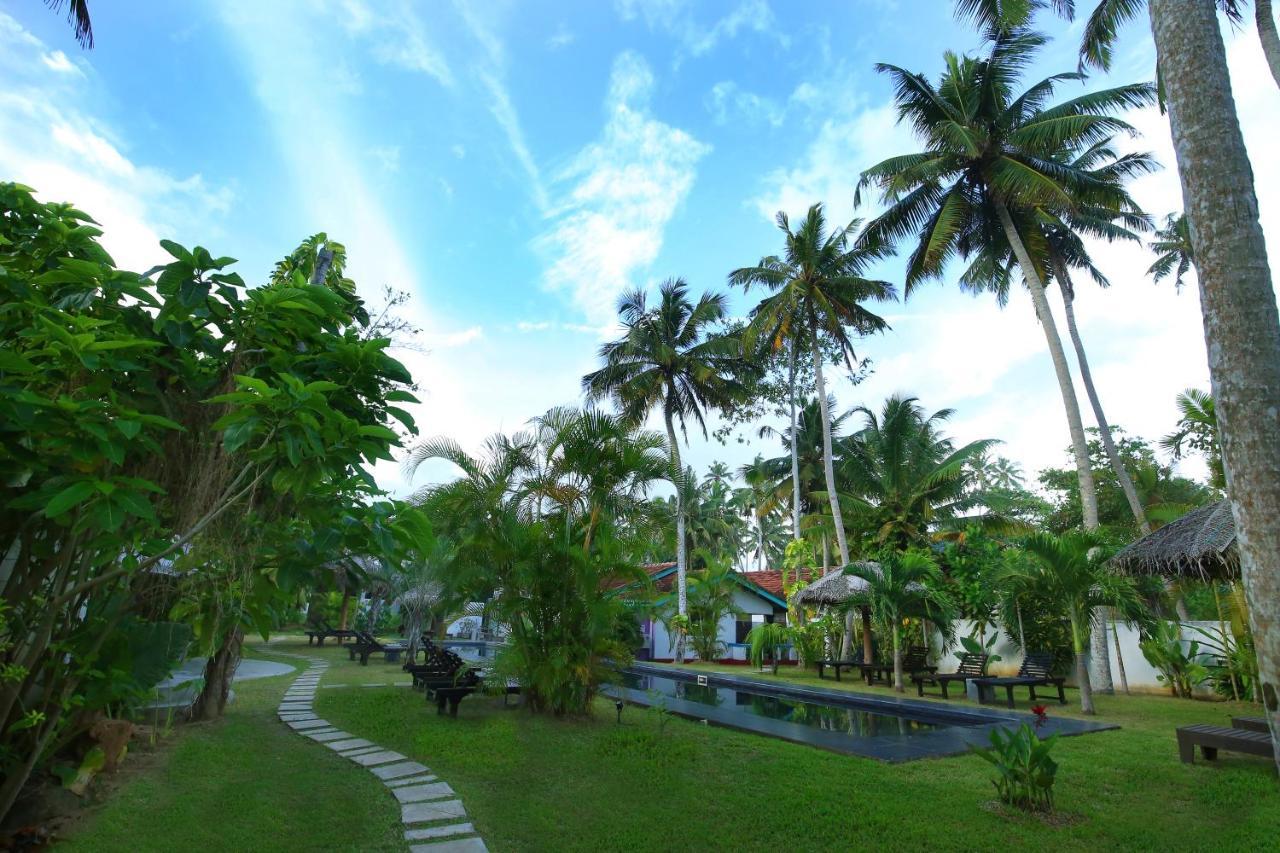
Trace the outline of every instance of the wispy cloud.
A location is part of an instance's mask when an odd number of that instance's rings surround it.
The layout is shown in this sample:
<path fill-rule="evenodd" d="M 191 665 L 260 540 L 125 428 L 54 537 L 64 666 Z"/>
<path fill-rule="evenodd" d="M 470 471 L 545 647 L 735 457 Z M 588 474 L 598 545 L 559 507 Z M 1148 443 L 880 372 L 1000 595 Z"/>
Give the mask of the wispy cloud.
<path fill-rule="evenodd" d="M 6 82 L 0 93 L 0 175 L 34 186 L 44 199 L 73 202 L 96 218 L 104 228 L 103 244 L 121 266 L 142 270 L 167 257 L 157 243 L 161 236 L 186 239 L 200 228 L 202 240 L 208 238 L 207 230 L 229 211 L 235 195 L 229 186 L 212 184 L 197 172 L 181 177 L 132 158 L 119 132 L 104 120 L 94 104 L 92 66 L 74 64 L 61 51 L 52 50 L 9 15 L 0 12 L 0 71 Z"/>
<path fill-rule="evenodd" d="M 371 147 L 369 154 L 380 167 L 388 172 L 399 172 L 400 164 L 401 150 L 399 146 L 393 145 Z"/>
<path fill-rule="evenodd" d="M 401 0 L 393 4 L 370 4 L 362 0 L 342 0 L 337 9 L 341 23 L 348 34 L 360 39 L 367 45 L 371 56 L 379 63 L 412 72 L 425 74 L 435 79 L 443 86 L 452 87 L 455 82 L 453 73 L 442 52 L 427 35 L 427 30 L 411 3 Z"/>
<path fill-rule="evenodd" d="M 546 39 L 545 45 L 550 50 L 559 50 L 573 43 L 576 39 L 576 34 L 571 31 L 562 21 L 553 34 Z"/>
<path fill-rule="evenodd" d="M 608 116 L 601 138 L 583 149 L 557 178 L 556 184 L 569 187 L 556 201 L 552 214 L 555 225 L 535 242 L 548 263 L 543 282 L 551 289 L 567 293 L 591 324 L 601 324 L 611 320 L 618 294 L 635 283 L 635 277 L 655 260 L 661 248 L 666 227 L 694 183 L 697 163 L 711 148 L 685 132 L 650 116 L 650 95 L 655 80 L 648 66 L 640 56 L 626 51 L 615 59 L 605 105 Z"/>
<path fill-rule="evenodd" d="M 699 22 L 694 15 L 694 5 L 686 0 L 616 0 L 615 6 L 620 16 L 627 21 L 640 19 L 652 30 L 666 33 L 679 41 L 684 53 L 696 57 L 710 53 L 720 42 L 731 39 L 744 32 L 773 35 L 784 48 L 790 43 L 788 37 L 779 30 L 776 18 L 766 0 L 742 0 L 725 15 L 708 24 Z"/>

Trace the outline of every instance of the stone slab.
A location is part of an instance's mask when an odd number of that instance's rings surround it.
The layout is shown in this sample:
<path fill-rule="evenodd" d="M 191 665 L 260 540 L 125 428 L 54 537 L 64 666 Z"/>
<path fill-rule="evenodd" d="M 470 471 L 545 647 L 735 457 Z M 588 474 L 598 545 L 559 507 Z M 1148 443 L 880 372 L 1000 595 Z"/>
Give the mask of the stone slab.
<path fill-rule="evenodd" d="M 395 762 L 402 761 L 407 758 L 403 755 L 394 751 L 385 750 L 375 753 L 353 757 L 354 761 L 362 766 L 370 767 Z"/>
<path fill-rule="evenodd" d="M 406 841 L 415 841 L 444 838 L 451 836 L 467 834 L 475 832 L 473 824 L 465 822 L 440 826 L 409 829 L 405 831 L 404 836 Z"/>
<path fill-rule="evenodd" d="M 402 822 L 410 824 L 462 818 L 466 816 L 465 809 L 461 801 L 455 799 L 431 802 L 423 802 L 406 804 L 402 805 Z"/>
<path fill-rule="evenodd" d="M 454 839 L 431 843 L 410 845 L 410 853 L 487 853 L 487 848 L 482 839 L 475 837 L 463 839 Z"/>
<path fill-rule="evenodd" d="M 389 780 L 384 783 L 388 788 L 396 788 L 409 785 L 421 784 L 436 781 L 437 777 L 431 774 L 426 775 Z"/>
<path fill-rule="evenodd" d="M 350 739 L 352 735 L 343 731 L 335 729 L 321 729 L 304 732 L 307 736 L 319 742 L 327 742 L 337 740 Z"/>
<path fill-rule="evenodd" d="M 364 747 L 348 751 L 343 751 L 339 753 L 345 757 L 350 758 L 354 760 L 356 757 L 383 751 L 383 747 L 375 745 L 368 747 Z"/>
<path fill-rule="evenodd" d="M 283 714 L 278 714 L 281 720 L 288 723 L 293 722 L 302 722 L 315 720 L 319 717 L 313 712 L 295 712 Z"/>
<path fill-rule="evenodd" d="M 412 803 L 446 798 L 454 795 L 453 789 L 445 782 L 430 783 L 393 789 L 393 793 L 400 803 Z"/>
<path fill-rule="evenodd" d="M 339 752 L 357 749 L 364 747 L 369 747 L 376 746 L 372 742 L 364 739 L 356 738 L 346 740 L 334 741 L 326 744 L 329 748 Z"/>
<path fill-rule="evenodd" d="M 329 727 L 329 722 L 319 719 L 312 719 L 308 720 L 304 720 L 290 721 L 285 724 L 296 730 L 303 730 L 307 729 Z"/>
<path fill-rule="evenodd" d="M 428 771 L 426 767 L 417 762 L 409 761 L 372 768 L 371 772 L 380 779 L 386 780 L 424 773 Z"/>

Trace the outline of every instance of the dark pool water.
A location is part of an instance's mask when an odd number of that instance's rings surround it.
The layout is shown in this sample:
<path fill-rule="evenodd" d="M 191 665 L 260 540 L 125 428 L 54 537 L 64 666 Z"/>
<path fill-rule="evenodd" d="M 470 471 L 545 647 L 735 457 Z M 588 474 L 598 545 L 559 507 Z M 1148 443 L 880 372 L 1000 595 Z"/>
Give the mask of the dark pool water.
<path fill-rule="evenodd" d="M 751 728 L 748 718 L 759 717 L 857 737 L 924 734 L 951 727 L 947 724 L 910 719 L 901 716 L 878 713 L 840 705 L 819 704 L 792 698 L 712 685 L 700 685 L 693 681 L 680 680 L 624 671 L 621 676 L 621 686 L 631 690 L 644 692 L 652 705 L 667 698 L 714 707 L 741 716 L 744 727 Z"/>

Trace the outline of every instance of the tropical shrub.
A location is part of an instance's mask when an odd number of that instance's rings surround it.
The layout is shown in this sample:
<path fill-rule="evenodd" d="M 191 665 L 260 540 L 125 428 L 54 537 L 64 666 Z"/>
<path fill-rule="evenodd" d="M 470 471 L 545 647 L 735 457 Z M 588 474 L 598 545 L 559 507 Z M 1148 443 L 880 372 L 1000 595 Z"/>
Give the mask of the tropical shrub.
<path fill-rule="evenodd" d="M 777 674 L 779 662 L 786 646 L 793 642 L 795 631 L 787 626 L 777 622 L 765 622 L 753 626 L 746 638 L 750 646 L 750 659 L 753 666 L 763 669 L 765 657 L 769 658 L 773 673 Z"/>
<path fill-rule="evenodd" d="M 689 641 L 698 657 L 704 661 L 715 661 L 722 657 L 725 645 L 719 634 L 721 621 L 727 617 L 741 615 L 741 610 L 734 605 L 733 596 L 738 587 L 734 570 L 726 563 L 714 563 L 710 554 L 700 550 L 694 554 L 695 561 L 702 559 L 707 561 L 707 568 L 689 573 L 687 606 L 689 621 Z"/>
<path fill-rule="evenodd" d="M 1182 698 L 1191 698 L 1193 690 L 1210 677 L 1210 671 L 1200 661 L 1200 643 L 1195 640 L 1186 641 L 1185 649 L 1178 622 L 1161 621 L 1148 637 L 1140 642 L 1140 648 L 1147 661 L 1159 671 L 1158 679 L 1169 686 L 1174 696 Z"/>
<path fill-rule="evenodd" d="M 1057 738 L 1056 734 L 1042 741 L 1030 725 L 1024 723 L 1015 730 L 996 728 L 990 734 L 990 747 L 971 746 L 972 751 L 994 766 L 999 773 L 993 783 L 1002 802 L 1023 810 L 1049 812 L 1053 807 L 1053 792 L 1058 766 L 1049 754 Z"/>

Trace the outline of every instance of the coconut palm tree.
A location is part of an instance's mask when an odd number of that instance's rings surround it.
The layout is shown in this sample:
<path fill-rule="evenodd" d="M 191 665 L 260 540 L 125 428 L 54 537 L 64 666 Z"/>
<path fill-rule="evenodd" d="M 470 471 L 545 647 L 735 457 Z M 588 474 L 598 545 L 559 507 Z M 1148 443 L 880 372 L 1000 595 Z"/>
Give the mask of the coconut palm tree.
<path fill-rule="evenodd" d="M 823 371 L 824 343 L 834 346 L 851 371 L 855 358 L 850 332 L 861 336 L 888 329 L 887 322 L 861 305 L 869 300 L 884 301 L 896 298 L 890 283 L 864 277 L 867 267 L 888 255 L 882 244 L 855 235 L 859 221 L 828 231 L 821 203 L 813 205 L 795 232 L 785 212 L 777 213 L 778 228 L 785 234 L 785 254 L 765 257 L 755 266 L 732 271 L 728 281 L 745 289 L 762 286 L 770 293 L 753 309 L 746 335 L 749 342 L 767 342 L 775 352 L 792 345 L 797 352 L 807 350 L 812 357 L 822 428 L 825 482 L 842 566 L 851 560 L 835 482 L 830 410 Z"/>
<path fill-rule="evenodd" d="M 1087 204 L 1120 210 L 1125 204 L 1114 185 L 1058 157 L 1063 150 L 1083 150 L 1132 128 L 1112 113 L 1154 101 L 1154 87 L 1141 83 L 1093 92 L 1050 106 L 1050 99 L 1061 82 L 1081 79 L 1079 74 L 1059 74 L 1040 81 L 1016 97 L 1013 91 L 1020 74 L 1046 40 L 1043 36 L 1023 30 L 993 32 L 989 52 L 980 58 L 945 55 L 946 69 L 936 87 L 921 75 L 887 64 L 876 67 L 893 79 L 899 119 L 909 123 L 926 144 L 923 151 L 890 158 L 864 172 L 858 188 L 879 187 L 889 208 L 867 227 L 873 236 L 890 244 L 907 238 L 917 241 L 907 267 L 906 294 L 924 280 L 941 277 L 951 257 L 973 257 L 991 244 L 1006 241 L 1027 285 L 1050 352 L 1071 434 L 1086 527 L 1097 528 L 1097 501 L 1082 419 L 1063 346 L 1045 292 L 1044 277 L 1032 254 L 1039 233 L 1018 226 L 1019 211 L 1040 209 L 1062 214 Z"/>
<path fill-rule="evenodd" d="M 1194 267 L 1194 252 L 1192 248 L 1189 227 L 1185 214 L 1171 214 L 1167 214 L 1164 227 L 1156 231 L 1149 245 L 1157 257 L 1147 272 L 1157 284 L 1172 274 L 1174 278 L 1175 289 L 1179 293 L 1184 283 L 1184 278 Z"/>
<path fill-rule="evenodd" d="M 1091 614 L 1100 608 L 1117 607 L 1130 614 L 1135 611 L 1139 597 L 1132 580 L 1109 573 L 1098 555 L 1100 540 L 1093 534 L 1086 532 L 1072 532 L 1057 536 L 1047 533 L 1036 534 L 1024 540 L 1023 547 L 1035 560 L 1029 564 L 1016 563 L 1008 567 L 999 581 L 1002 586 L 1036 591 L 1063 608 L 1071 632 L 1076 678 L 1080 691 L 1082 713 L 1095 714 L 1086 658 L 1091 632 Z"/>
<path fill-rule="evenodd" d="M 931 557 L 922 551 L 911 550 L 904 552 L 888 552 L 876 563 L 861 562 L 845 567 L 845 573 L 866 581 L 865 600 L 880 621 L 891 626 L 894 669 L 894 690 L 904 692 L 902 638 L 903 621 L 909 618 L 922 619 L 945 625 L 952 616 L 952 604 L 941 588 L 943 574 Z"/>
<path fill-rule="evenodd" d="M 669 444 L 672 477 L 678 477 L 683 470 L 675 427 L 677 423 L 687 436 L 686 422 L 692 418 L 706 435 L 705 411 L 728 407 L 745 394 L 748 369 L 739 340 L 714 332 L 725 316 L 725 302 L 722 294 L 704 293 L 696 303 L 689 299 L 687 283 L 680 279 L 670 279 L 661 284 L 659 304 L 651 307 L 643 290 L 626 293 L 619 302 L 619 318 L 625 332 L 622 337 L 601 346 L 599 354 L 604 366 L 582 378 L 582 386 L 588 400 L 612 399 L 625 418 L 640 423 L 653 409 L 661 409 Z M 685 523 L 680 487 L 676 489 L 678 614 L 687 615 L 687 563 Z M 683 644 L 675 657 L 683 662 Z"/>
<path fill-rule="evenodd" d="M 72 25 L 75 39 L 83 49 L 92 49 L 94 45 L 94 38 L 92 26 L 87 0 L 45 0 L 46 5 L 56 13 L 61 11 L 64 5 L 67 7 L 67 22 Z"/>
<path fill-rule="evenodd" d="M 786 492 L 785 488 L 779 489 L 779 485 L 763 456 L 758 453 L 751 463 L 745 464 L 739 468 L 739 475 L 745 484 L 743 503 L 753 522 L 755 538 L 753 555 L 756 559 L 758 568 L 763 569 L 767 567 L 771 553 L 766 528 L 767 520 L 774 516 Z"/>
<path fill-rule="evenodd" d="M 911 546 L 927 546 L 930 528 L 943 521 L 955 519 L 966 511 L 981 504 L 981 493 L 970 489 L 971 464 L 998 442 L 991 440 L 973 441 L 957 449 L 938 429 L 954 412 L 948 408 L 926 415 L 914 397 L 888 397 L 879 413 L 863 406 L 853 410 L 864 418 L 864 427 L 848 439 L 840 465 L 841 480 L 845 485 L 848 503 L 853 506 L 876 543 L 904 550 Z"/>
<path fill-rule="evenodd" d="M 1147 0 L 1148 8 L 1197 270 L 1213 393 L 1221 416 L 1225 471 L 1230 473 L 1233 512 L 1242 539 L 1241 564 L 1257 640 L 1260 678 L 1265 690 L 1280 691 L 1280 483 L 1273 473 L 1280 468 L 1280 437 L 1273 413 L 1280 410 L 1280 324 L 1249 157 L 1240 130 L 1215 0 Z M 1143 0 L 1103 0 L 1093 17 L 1099 23 L 1086 29 L 1082 61 L 1106 68 L 1121 20 L 1137 15 Z M 1271 4 L 1257 5 L 1259 31 L 1274 77 L 1280 65 L 1280 40 L 1276 36 Z M 1271 703 L 1267 715 L 1280 768 L 1280 703 Z M 1070 12 L 1072 4 L 1059 0 L 1058 11 Z M 990 5 L 982 0 L 966 5 Z"/>
<path fill-rule="evenodd" d="M 1223 468 L 1221 445 L 1219 441 L 1216 408 L 1212 395 L 1200 389 L 1190 388 L 1178 395 L 1176 402 L 1180 415 L 1176 430 L 1159 440 L 1160 447 L 1177 459 L 1183 458 L 1189 450 L 1204 454 L 1210 473 L 1210 484 L 1215 488 L 1225 491 L 1226 486 Z"/>

